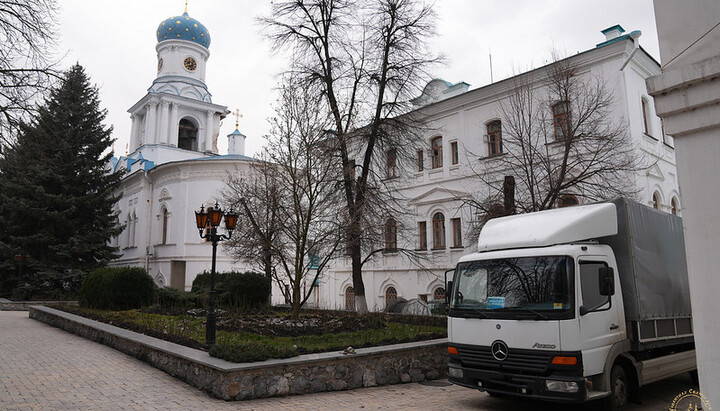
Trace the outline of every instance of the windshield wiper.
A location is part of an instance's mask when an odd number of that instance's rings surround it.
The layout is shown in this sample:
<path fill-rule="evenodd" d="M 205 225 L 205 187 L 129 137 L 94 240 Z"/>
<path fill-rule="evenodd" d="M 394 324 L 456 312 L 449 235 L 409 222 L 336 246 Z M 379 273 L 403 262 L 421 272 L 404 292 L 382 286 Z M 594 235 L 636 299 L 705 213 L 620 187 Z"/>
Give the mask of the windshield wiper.
<path fill-rule="evenodd" d="M 518 312 L 523 311 L 534 314 L 535 316 L 546 320 L 550 318 L 546 315 L 538 311 L 532 309 L 521 307 L 508 307 L 506 308 L 496 310 L 498 311 L 503 310 L 510 311 L 514 311 Z"/>

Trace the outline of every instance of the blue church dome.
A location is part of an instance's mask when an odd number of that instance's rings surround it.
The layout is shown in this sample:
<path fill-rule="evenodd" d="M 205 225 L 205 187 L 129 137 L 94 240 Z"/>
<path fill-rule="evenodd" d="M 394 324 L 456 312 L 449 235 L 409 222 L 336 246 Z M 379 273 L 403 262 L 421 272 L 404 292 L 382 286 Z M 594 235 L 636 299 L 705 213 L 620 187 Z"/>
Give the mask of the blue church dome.
<path fill-rule="evenodd" d="M 210 36 L 208 31 L 204 25 L 197 20 L 188 16 L 187 11 L 181 16 L 171 17 L 159 24 L 157 31 L 157 39 L 159 43 L 166 40 L 185 40 L 194 42 L 206 48 L 209 48 L 210 42 Z"/>

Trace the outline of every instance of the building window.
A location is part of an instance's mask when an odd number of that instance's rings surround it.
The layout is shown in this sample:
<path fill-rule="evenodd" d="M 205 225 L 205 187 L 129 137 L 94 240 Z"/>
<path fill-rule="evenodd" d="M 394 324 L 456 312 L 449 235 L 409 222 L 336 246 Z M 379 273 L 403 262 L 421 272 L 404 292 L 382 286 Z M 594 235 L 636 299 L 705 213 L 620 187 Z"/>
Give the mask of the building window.
<path fill-rule="evenodd" d="M 391 286 L 387 288 L 385 295 L 385 301 L 386 307 L 394 300 L 396 300 L 398 296 L 397 293 L 396 289 Z"/>
<path fill-rule="evenodd" d="M 168 219 L 169 215 L 169 214 L 166 208 L 162 208 L 162 219 L 161 240 L 161 244 L 167 244 Z"/>
<path fill-rule="evenodd" d="M 427 225 L 425 221 L 423 221 L 418 223 L 419 245 L 419 249 L 422 250 L 426 250 L 427 248 Z"/>
<path fill-rule="evenodd" d="M 652 198 L 652 204 L 653 208 L 658 209 L 660 209 L 660 205 L 661 201 L 660 200 L 660 196 L 658 192 L 654 192 Z"/>
<path fill-rule="evenodd" d="M 443 287 L 439 287 L 435 289 L 433 293 L 433 299 L 436 300 L 440 300 L 445 298 L 445 290 Z"/>
<path fill-rule="evenodd" d="M 649 104 L 646 98 L 641 98 L 642 113 L 643 119 L 643 133 L 649 136 L 651 135 L 649 125 Z"/>
<path fill-rule="evenodd" d="M 355 311 L 355 298 L 354 287 L 350 286 L 346 288 L 345 293 L 345 302 L 346 310 L 353 311 Z"/>
<path fill-rule="evenodd" d="M 569 133 L 569 121 L 570 109 L 568 101 L 562 101 L 552 106 L 553 120 L 555 140 L 559 140 L 564 139 Z"/>
<path fill-rule="evenodd" d="M 459 160 L 458 145 L 457 141 L 455 141 L 450 143 L 451 151 L 451 164 L 455 165 L 459 163 Z"/>
<path fill-rule="evenodd" d="M 678 202 L 676 198 L 674 196 L 671 200 L 671 213 L 674 215 L 678 215 Z"/>
<path fill-rule="evenodd" d="M 419 172 L 424 171 L 424 151 L 422 150 L 418 150 L 417 153 L 417 171 Z"/>
<path fill-rule="evenodd" d="M 451 219 L 453 234 L 453 247 L 462 247 L 461 221 L 461 219 L 459 218 L 455 218 Z"/>
<path fill-rule="evenodd" d="M 443 213 L 438 212 L 433 215 L 433 249 L 440 249 L 445 248 L 445 218 Z"/>
<path fill-rule="evenodd" d="M 579 201 L 577 197 L 573 195 L 562 195 L 558 200 L 558 208 L 568 207 L 578 205 Z"/>
<path fill-rule="evenodd" d="M 178 136 L 178 147 L 182 149 L 189 150 L 197 151 L 198 147 L 198 127 L 193 124 L 190 120 L 186 119 L 181 119 L 179 123 Z"/>
<path fill-rule="evenodd" d="M 443 157 L 442 148 L 442 137 L 438 136 L 431 140 L 432 158 L 432 168 L 435 169 L 443 167 L 443 162 L 442 155 Z"/>
<path fill-rule="evenodd" d="M 396 178 L 398 176 L 397 171 L 397 153 L 396 149 L 391 149 L 386 151 L 386 173 L 388 179 L 392 178 Z"/>
<path fill-rule="evenodd" d="M 491 156 L 499 154 L 503 152 L 502 141 L 502 130 L 501 121 L 497 120 L 498 121 L 493 121 L 487 124 L 488 151 L 488 156 Z"/>
<path fill-rule="evenodd" d="M 397 226 L 396 221 L 392 218 L 386 219 L 385 228 L 385 251 L 397 251 Z"/>

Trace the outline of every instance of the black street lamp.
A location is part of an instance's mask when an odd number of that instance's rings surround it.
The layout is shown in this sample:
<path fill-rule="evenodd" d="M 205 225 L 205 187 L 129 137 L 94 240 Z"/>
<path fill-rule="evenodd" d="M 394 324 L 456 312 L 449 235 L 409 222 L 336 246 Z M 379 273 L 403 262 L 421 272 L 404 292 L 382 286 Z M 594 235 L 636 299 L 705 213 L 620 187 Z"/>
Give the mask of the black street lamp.
<path fill-rule="evenodd" d="M 234 212 L 232 208 L 225 214 L 216 201 L 214 208 L 209 206 L 206 213 L 203 204 L 200 211 L 195 212 L 197 226 L 201 238 L 209 240 L 212 244 L 212 255 L 211 278 L 209 302 L 206 323 L 206 345 L 215 345 L 216 325 L 215 300 L 215 279 L 217 242 L 231 238 L 233 230 L 235 229 L 238 218 L 238 214 Z M 217 229 L 220 224 L 224 216 L 225 220 L 225 227 L 227 231 L 227 235 L 217 233 Z"/>

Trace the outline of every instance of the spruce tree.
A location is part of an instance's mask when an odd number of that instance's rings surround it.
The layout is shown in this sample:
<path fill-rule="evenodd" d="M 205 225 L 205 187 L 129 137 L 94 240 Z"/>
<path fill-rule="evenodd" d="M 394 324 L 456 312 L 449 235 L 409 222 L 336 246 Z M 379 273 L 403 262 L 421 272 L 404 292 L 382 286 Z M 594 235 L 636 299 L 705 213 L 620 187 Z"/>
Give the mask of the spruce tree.
<path fill-rule="evenodd" d="M 0 161 L 0 273 L 5 281 L 0 281 L 0 293 L 8 294 L 8 288 L 14 288 L 14 297 L 59 297 L 76 291 L 85 275 L 115 257 L 116 248 L 109 246 L 109 240 L 121 232 L 114 206 L 118 198 L 114 193 L 119 184 L 121 175 L 106 172 L 111 156 L 111 128 L 103 125 L 107 110 L 101 110 L 97 87 L 92 86 L 83 68 L 77 64 L 66 72 L 60 84 L 52 89 L 49 96 L 39 108 L 37 117 L 31 123 L 22 125 L 15 144 L 6 151 Z M 18 269 L 17 255 L 30 257 L 23 260 Z"/>

